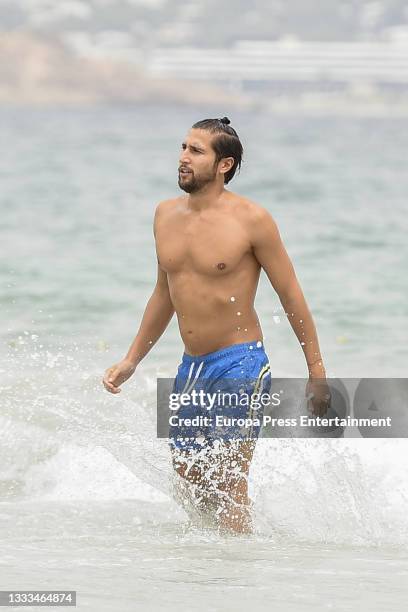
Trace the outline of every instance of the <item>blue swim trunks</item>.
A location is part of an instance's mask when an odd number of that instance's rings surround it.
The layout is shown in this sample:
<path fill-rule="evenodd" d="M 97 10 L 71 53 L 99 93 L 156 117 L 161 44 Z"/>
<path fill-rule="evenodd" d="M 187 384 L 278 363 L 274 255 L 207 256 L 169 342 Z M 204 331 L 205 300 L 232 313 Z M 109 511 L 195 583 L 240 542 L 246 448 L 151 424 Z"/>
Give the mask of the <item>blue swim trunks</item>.
<path fill-rule="evenodd" d="M 238 343 L 208 354 L 193 356 L 184 353 L 172 390 L 173 404 L 170 411 L 169 443 L 172 448 L 187 451 L 200 450 L 207 446 L 212 446 L 215 440 L 225 441 L 255 439 L 259 436 L 265 406 L 269 404 L 269 396 L 271 385 L 271 377 L 269 361 L 261 341 Z"/>

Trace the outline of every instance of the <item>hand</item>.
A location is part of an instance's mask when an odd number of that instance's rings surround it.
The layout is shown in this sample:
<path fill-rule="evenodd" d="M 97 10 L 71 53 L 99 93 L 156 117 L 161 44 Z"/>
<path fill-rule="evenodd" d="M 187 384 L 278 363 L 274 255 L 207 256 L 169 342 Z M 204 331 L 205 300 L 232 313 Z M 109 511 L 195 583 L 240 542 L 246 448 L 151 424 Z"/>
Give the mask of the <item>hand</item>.
<path fill-rule="evenodd" d="M 314 378 L 310 377 L 306 387 L 306 395 L 311 401 L 312 407 L 311 411 L 313 415 L 323 417 L 327 412 L 330 405 L 331 395 L 329 386 L 327 384 L 325 377 L 319 378 Z"/>
<path fill-rule="evenodd" d="M 114 394 L 120 393 L 121 389 L 118 387 L 129 378 L 135 372 L 136 366 L 133 362 L 127 359 L 123 359 L 123 360 L 109 368 L 105 371 L 105 375 L 102 381 L 106 390 Z"/>

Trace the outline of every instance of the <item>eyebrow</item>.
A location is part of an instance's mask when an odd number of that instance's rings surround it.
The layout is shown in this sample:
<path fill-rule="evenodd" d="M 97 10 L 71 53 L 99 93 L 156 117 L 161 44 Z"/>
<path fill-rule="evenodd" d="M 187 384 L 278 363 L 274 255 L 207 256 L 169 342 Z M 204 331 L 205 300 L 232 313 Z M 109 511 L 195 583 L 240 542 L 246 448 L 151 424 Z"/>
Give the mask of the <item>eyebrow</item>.
<path fill-rule="evenodd" d="M 194 143 L 190 143 L 190 147 L 191 146 L 198 149 L 202 151 L 205 151 L 205 149 L 202 145 L 192 142 Z M 182 145 L 187 145 L 187 144 L 184 140 L 182 143 Z"/>

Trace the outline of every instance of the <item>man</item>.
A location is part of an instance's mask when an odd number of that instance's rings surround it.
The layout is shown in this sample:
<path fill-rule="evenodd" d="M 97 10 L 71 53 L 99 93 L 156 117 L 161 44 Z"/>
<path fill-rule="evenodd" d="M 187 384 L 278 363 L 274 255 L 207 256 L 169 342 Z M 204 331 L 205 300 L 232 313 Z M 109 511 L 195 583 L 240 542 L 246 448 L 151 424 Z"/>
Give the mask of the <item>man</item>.
<path fill-rule="evenodd" d="M 175 312 L 185 350 L 175 383 L 175 391 L 190 391 L 197 385 L 237 379 L 256 379 L 256 390 L 270 388 L 271 383 L 268 359 L 264 351 L 262 330 L 253 304 L 261 268 L 265 271 L 283 306 L 304 353 L 309 373 L 308 390 L 313 397 L 313 413 L 320 416 L 326 413 L 329 396 L 324 367 L 313 320 L 275 222 L 267 210 L 252 201 L 225 188 L 241 165 L 243 149 L 240 141 L 228 118 L 208 119 L 195 123 L 188 133 L 180 151 L 178 185 L 187 195 L 160 202 L 156 209 L 154 221 L 154 232 L 158 262 L 156 286 L 148 302 L 137 334 L 124 359 L 107 370 L 103 380 L 104 387 L 113 394 L 121 392 L 120 385 L 132 375 L 137 366 L 163 333 Z M 250 501 L 248 497 L 248 473 L 259 429 L 255 430 L 255 436 L 240 438 L 234 425 L 222 429 L 221 436 L 212 426 L 200 428 L 200 436 L 182 436 L 186 429 L 174 427 L 170 432 L 173 465 L 188 494 L 204 509 L 212 509 L 218 525 L 234 532 L 247 533 L 251 531 Z"/>

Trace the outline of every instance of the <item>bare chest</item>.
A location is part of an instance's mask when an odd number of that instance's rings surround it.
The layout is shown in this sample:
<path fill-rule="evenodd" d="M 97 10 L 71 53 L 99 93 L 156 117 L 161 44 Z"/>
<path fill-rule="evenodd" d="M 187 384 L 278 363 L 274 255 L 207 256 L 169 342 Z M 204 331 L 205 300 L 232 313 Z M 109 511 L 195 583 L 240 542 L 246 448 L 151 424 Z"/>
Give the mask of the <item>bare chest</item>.
<path fill-rule="evenodd" d="M 246 253 L 250 250 L 249 240 L 244 230 L 236 220 L 221 216 L 220 218 L 171 221 L 161 226 L 156 233 L 156 247 L 158 259 L 162 268 L 169 273 L 176 273 L 191 270 L 201 274 L 218 276 L 229 273 L 237 267 Z"/>

